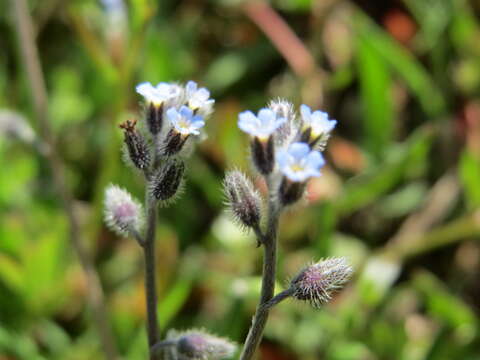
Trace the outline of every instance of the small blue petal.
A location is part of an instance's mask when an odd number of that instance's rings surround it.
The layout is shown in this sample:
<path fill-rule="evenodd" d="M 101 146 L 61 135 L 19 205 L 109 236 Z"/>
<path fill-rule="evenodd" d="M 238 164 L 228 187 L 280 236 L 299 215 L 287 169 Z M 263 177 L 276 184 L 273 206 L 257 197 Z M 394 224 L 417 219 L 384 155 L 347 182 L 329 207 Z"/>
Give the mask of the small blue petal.
<path fill-rule="evenodd" d="M 311 116 L 311 108 L 304 104 L 303 103 L 300 107 L 300 111 L 303 119 L 308 118 Z"/>
<path fill-rule="evenodd" d="M 274 122 L 275 122 L 276 117 L 275 113 L 272 110 L 264 108 L 258 112 L 258 118 L 262 124 L 270 124 Z"/>
<path fill-rule="evenodd" d="M 310 151 L 310 147 L 305 143 L 297 142 L 298 143 L 293 143 L 290 147 L 288 151 L 290 155 L 294 157 L 296 159 L 300 159 L 306 156 Z"/>
<path fill-rule="evenodd" d="M 193 115 L 193 111 L 188 107 L 184 105 L 180 107 L 180 114 L 185 117 L 187 118 L 191 118 Z"/>

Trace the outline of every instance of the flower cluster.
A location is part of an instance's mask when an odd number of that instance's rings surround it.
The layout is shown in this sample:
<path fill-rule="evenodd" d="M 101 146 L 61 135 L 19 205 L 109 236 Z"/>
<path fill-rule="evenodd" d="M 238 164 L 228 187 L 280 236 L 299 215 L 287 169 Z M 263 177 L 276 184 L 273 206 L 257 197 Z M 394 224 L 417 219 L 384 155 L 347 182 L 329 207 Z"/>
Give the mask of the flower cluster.
<path fill-rule="evenodd" d="M 253 229 L 257 236 L 257 244 L 269 248 L 275 242 L 280 213 L 286 207 L 295 203 L 303 197 L 309 178 L 321 176 L 321 170 L 325 163 L 322 153 L 337 122 L 329 118 L 328 114 L 319 110 L 313 111 L 306 105 L 301 105 L 298 115 L 290 102 L 281 99 L 270 102 L 268 107 L 259 110 L 256 115 L 250 111 L 241 112 L 238 117 L 238 127 L 250 136 L 251 158 L 254 167 L 265 180 L 268 190 L 268 198 L 264 200 L 251 181 L 242 172 L 235 170 L 227 173 L 224 182 L 224 187 L 230 211 L 234 215 L 234 219 L 243 227 Z M 331 299 L 331 293 L 340 288 L 349 278 L 352 270 L 344 258 L 332 258 L 308 266 L 291 281 L 289 288 L 261 306 L 268 308 L 288 297 L 309 301 L 313 305 L 317 307 Z M 267 264 L 264 268 L 268 269 L 276 259 L 266 258 Z M 264 273 L 263 278 L 276 275 Z M 251 347 L 247 347 L 247 352 L 251 351 Z M 268 210 L 264 215 L 263 208 Z M 254 329 L 252 335 L 259 329 Z M 263 223 L 265 229 L 260 228 Z M 264 202 L 269 203 L 265 207 Z"/>
<path fill-rule="evenodd" d="M 136 90 L 144 99 L 144 116 L 140 121 L 134 120 L 128 120 L 120 125 L 124 135 L 124 157 L 127 163 L 144 173 L 151 198 L 164 204 L 171 202 L 179 192 L 185 170 L 184 158 L 190 154 L 189 150 L 200 135 L 206 119 L 212 113 L 214 102 L 206 88 L 199 88 L 195 82 L 189 81 L 183 86 L 178 84 L 161 82 L 155 86 L 147 82 L 137 85 Z M 143 218 L 141 207 L 133 205 L 138 204 L 127 192 L 116 187 L 112 187 L 106 190 L 105 211 L 106 223 L 111 229 L 124 236 L 134 235 L 140 231 L 139 223 L 126 216 L 134 211 L 139 219 Z M 123 205 L 119 206 L 118 201 L 113 199 L 122 199 Z"/>
<path fill-rule="evenodd" d="M 249 111 L 239 113 L 238 127 L 251 137 L 251 151 L 252 161 L 257 171 L 278 188 L 277 195 L 282 207 L 297 202 L 303 196 L 308 178 L 317 177 L 321 175 L 320 171 L 325 162 L 321 152 L 324 148 L 329 137 L 336 124 L 336 120 L 330 120 L 325 112 L 317 111 L 312 112 L 308 106 L 304 105 L 300 106 L 300 117 L 295 113 L 293 105 L 285 100 L 271 101 L 268 107 L 260 110 L 257 115 Z M 232 191 L 226 187 L 227 196 Z M 236 208 L 233 203 L 232 208 Z"/>

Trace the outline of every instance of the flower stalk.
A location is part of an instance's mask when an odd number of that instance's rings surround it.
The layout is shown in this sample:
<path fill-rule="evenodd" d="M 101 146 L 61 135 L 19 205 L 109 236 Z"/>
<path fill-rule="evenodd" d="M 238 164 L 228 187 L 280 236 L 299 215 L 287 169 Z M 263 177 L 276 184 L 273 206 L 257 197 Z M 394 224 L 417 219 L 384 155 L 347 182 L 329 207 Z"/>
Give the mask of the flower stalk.
<path fill-rule="evenodd" d="M 277 254 L 277 234 L 280 211 L 277 204 L 276 198 L 272 192 L 272 185 L 269 181 L 269 199 L 268 220 L 266 232 L 256 241 L 263 244 L 264 257 L 263 261 L 262 282 L 260 300 L 255 313 L 252 324 L 246 339 L 244 347 L 240 356 L 240 360 L 247 360 L 252 358 L 261 341 L 268 318 L 270 308 L 265 305 L 273 298 L 275 289 Z"/>
<path fill-rule="evenodd" d="M 205 124 L 205 117 L 211 113 L 214 101 L 207 89 L 197 87 L 196 83 L 189 81 L 186 86 L 168 83 L 160 83 L 154 86 L 150 83 L 141 83 L 136 88 L 137 93 L 143 96 L 145 101 L 145 114 L 139 127 L 136 120 L 128 120 L 119 126 L 124 132 L 124 149 L 125 159 L 134 169 L 143 173 L 145 181 L 145 214 L 139 203 L 126 191 L 114 185 L 107 187 L 105 205 L 105 219 L 108 227 L 120 235 L 134 238 L 142 249 L 144 261 L 146 312 L 147 316 L 146 327 L 150 360 L 163 359 L 162 343 L 158 323 L 156 277 L 156 253 L 155 248 L 158 207 L 170 204 L 179 192 L 185 171 L 184 158 L 190 154 L 188 150 L 198 137 Z"/>
<path fill-rule="evenodd" d="M 249 180 L 240 171 L 232 171 L 227 174 L 224 184 L 230 207 L 239 223 L 246 228 L 251 228 L 256 234 L 258 246 L 263 245 L 263 267 L 260 299 L 239 360 L 251 360 L 261 342 L 271 307 L 290 297 L 308 301 L 313 305 L 318 306 L 330 300 L 332 293 L 342 287 L 351 274 L 351 269 L 344 259 L 328 259 L 307 267 L 295 277 L 286 290 L 274 296 L 275 290 L 277 259 L 277 236 L 280 216 L 283 209 L 294 204 L 303 198 L 306 191 L 308 178 L 321 176 L 320 169 L 326 164 L 321 153 L 337 121 L 328 119 L 328 114 L 318 111 L 313 112 L 304 104 L 301 108 L 301 122 L 297 121 L 293 106 L 288 101 L 278 100 L 270 103 L 268 108 L 261 109 L 257 115 L 249 111 L 239 113 L 238 127 L 251 136 L 251 159 L 255 169 L 263 176 L 267 183 L 268 193 L 268 205 L 267 222 L 264 232 L 260 226 L 260 211 L 253 211 L 261 208 L 255 204 L 260 203 L 258 194 Z"/>

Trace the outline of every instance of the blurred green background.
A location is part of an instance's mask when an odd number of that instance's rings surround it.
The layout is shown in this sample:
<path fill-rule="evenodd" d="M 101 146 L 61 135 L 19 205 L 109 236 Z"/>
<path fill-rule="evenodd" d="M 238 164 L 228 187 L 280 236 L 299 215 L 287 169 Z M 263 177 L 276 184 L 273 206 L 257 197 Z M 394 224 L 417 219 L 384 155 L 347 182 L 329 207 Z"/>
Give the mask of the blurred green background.
<path fill-rule="evenodd" d="M 185 193 L 172 207 L 160 211 L 157 243 L 159 303 L 161 329 L 202 327 L 242 343 L 258 299 L 261 254 L 251 234 L 242 234 L 225 214 L 221 186 L 224 170 L 236 166 L 249 171 L 247 137 L 236 128 L 237 114 L 247 108 L 256 111 L 274 97 L 282 97 L 328 111 L 339 123 L 325 153 L 329 163 L 322 177 L 310 182 L 309 206 L 296 206 L 283 219 L 280 234 L 278 289 L 308 261 L 334 255 L 347 256 L 355 267 L 355 276 L 349 286 L 321 311 L 287 300 L 272 311 L 258 359 L 301 360 L 413 360 L 480 359 L 480 243 L 480 4 L 473 0 L 402 0 L 394 1 L 286 0 L 247 2 L 239 0 L 109 0 L 29 0 L 47 90 L 49 118 L 58 142 L 58 151 L 67 168 L 67 184 L 75 196 L 75 210 L 82 223 L 81 239 L 89 250 L 104 287 L 109 316 L 119 350 L 125 359 L 145 359 L 146 347 L 142 254 L 134 240 L 115 237 L 102 223 L 103 190 L 109 182 L 119 183 L 141 199 L 143 182 L 121 163 L 122 136 L 118 124 L 127 118 L 140 116 L 141 103 L 133 87 L 140 81 L 185 81 L 193 79 L 211 90 L 217 109 L 207 125 L 208 136 L 189 161 Z M 89 305 L 85 276 L 70 245 L 67 219 L 52 181 L 52 175 L 35 134 L 38 130 L 29 81 L 23 65 L 9 0 L 0 1 L 0 359 L 103 359 Z"/>

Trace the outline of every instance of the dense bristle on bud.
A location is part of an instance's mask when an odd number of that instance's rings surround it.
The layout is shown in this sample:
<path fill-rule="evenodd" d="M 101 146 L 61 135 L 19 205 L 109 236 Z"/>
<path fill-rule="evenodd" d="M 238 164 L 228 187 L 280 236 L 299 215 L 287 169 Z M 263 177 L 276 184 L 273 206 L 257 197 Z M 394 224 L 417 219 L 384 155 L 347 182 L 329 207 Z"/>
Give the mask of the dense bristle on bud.
<path fill-rule="evenodd" d="M 147 168 L 150 164 L 150 158 L 151 158 L 147 142 L 141 133 L 138 132 L 136 128 L 136 120 L 128 120 L 119 126 L 124 130 L 124 141 L 126 145 L 128 152 L 129 157 L 132 162 L 137 168 L 142 169 Z"/>
<path fill-rule="evenodd" d="M 164 201 L 170 200 L 176 195 L 178 191 L 184 175 L 185 167 L 183 161 L 176 159 L 172 159 L 167 162 L 161 166 L 151 181 L 151 191 L 153 195 L 157 200 Z"/>
<path fill-rule="evenodd" d="M 231 357 L 236 350 L 236 345 L 228 340 L 210 334 L 202 330 L 190 330 L 182 333 L 174 333 L 175 338 L 177 341 L 175 349 L 176 356 L 175 359 L 182 360 L 219 360 Z M 170 332 L 169 337 L 171 337 L 172 332 Z"/>
<path fill-rule="evenodd" d="M 111 185 L 106 189 L 105 196 L 104 207 L 105 221 L 109 228 L 120 235 L 125 236 L 131 235 L 131 232 L 140 230 L 143 224 L 142 206 L 126 191 L 115 185 Z"/>
<path fill-rule="evenodd" d="M 277 118 L 285 118 L 286 120 L 284 124 L 277 129 L 275 136 L 275 142 L 280 145 L 286 142 L 294 133 L 296 131 L 295 114 L 293 104 L 286 100 L 282 99 L 277 99 L 271 101 L 267 106 L 276 114 Z"/>
<path fill-rule="evenodd" d="M 224 190 L 232 213 L 235 219 L 242 225 L 248 227 L 255 227 L 259 226 L 261 214 L 261 204 L 262 202 L 259 193 L 255 190 L 251 181 L 240 171 L 235 170 L 227 173 L 224 182 Z"/>
<path fill-rule="evenodd" d="M 352 273 L 352 268 L 347 262 L 345 258 L 330 258 L 318 262 L 307 267 L 300 272 L 296 277 L 291 280 L 290 287 L 293 292 L 293 297 L 299 300 L 308 301 L 313 307 L 319 307 L 328 302 L 331 298 L 333 293 L 341 289 L 349 279 Z"/>

